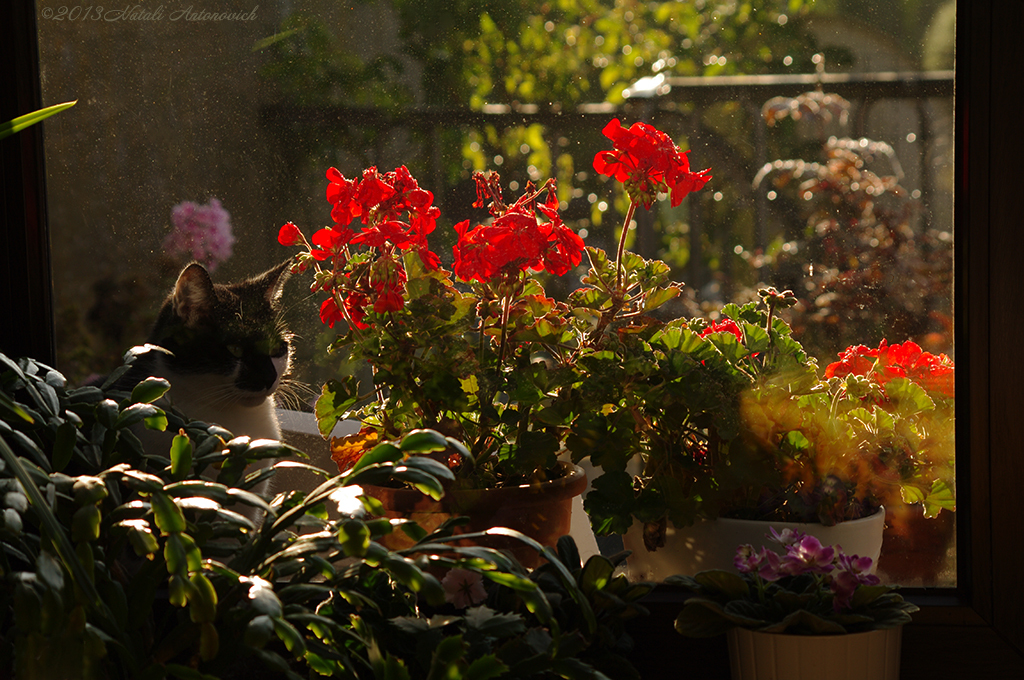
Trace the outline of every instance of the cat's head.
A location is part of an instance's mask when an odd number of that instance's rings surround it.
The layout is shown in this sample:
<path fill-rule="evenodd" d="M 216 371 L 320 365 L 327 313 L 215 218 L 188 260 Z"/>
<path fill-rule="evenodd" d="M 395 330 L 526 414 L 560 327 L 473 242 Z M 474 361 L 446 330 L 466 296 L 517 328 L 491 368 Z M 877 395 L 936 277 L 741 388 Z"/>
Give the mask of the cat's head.
<path fill-rule="evenodd" d="M 201 379 L 205 377 L 210 389 L 220 393 L 215 398 L 247 406 L 257 406 L 275 391 L 288 368 L 290 353 L 290 336 L 281 322 L 280 297 L 290 261 L 286 261 L 258 276 L 241 282 L 226 285 L 213 283 L 206 269 L 196 262 L 186 266 L 179 275 L 175 286 L 162 307 L 149 341 L 169 351 L 163 362 L 175 374 Z"/>

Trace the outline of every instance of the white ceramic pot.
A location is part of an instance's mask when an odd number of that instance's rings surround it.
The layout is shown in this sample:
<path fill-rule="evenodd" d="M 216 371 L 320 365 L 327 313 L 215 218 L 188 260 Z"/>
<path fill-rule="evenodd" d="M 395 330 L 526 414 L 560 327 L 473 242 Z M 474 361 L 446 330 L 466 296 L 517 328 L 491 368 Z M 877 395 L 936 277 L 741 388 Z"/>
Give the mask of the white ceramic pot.
<path fill-rule="evenodd" d="M 692 575 L 707 569 L 734 570 L 733 562 L 738 545 L 749 544 L 757 548 L 763 545 L 777 548 L 781 554 L 783 549 L 770 541 L 770 526 L 779 531 L 790 528 L 816 537 L 824 545 L 840 545 L 846 554 L 871 557 L 873 561 L 872 572 L 880 554 L 885 520 L 884 509 L 871 516 L 826 527 L 818 523 L 773 522 L 720 518 L 713 520 L 700 520 L 690 527 L 676 528 L 670 524 L 667 528 L 665 546 L 649 552 L 644 545 L 642 525 L 637 521 L 623 537 L 624 547 L 633 552 L 628 561 L 630 579 L 641 581 L 662 581 L 670 575 L 680 574 Z"/>
<path fill-rule="evenodd" d="M 731 629 L 728 634 L 728 642 L 732 680 L 899 680 L 902 627 L 896 628 L 841 635 L 813 636 L 789 635 L 758 632 L 744 629 Z"/>

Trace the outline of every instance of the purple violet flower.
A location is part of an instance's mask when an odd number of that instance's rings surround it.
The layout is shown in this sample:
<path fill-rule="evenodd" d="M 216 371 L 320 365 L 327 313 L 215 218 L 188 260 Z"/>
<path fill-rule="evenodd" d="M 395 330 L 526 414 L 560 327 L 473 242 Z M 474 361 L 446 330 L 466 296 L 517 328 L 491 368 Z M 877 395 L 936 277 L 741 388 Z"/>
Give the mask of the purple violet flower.
<path fill-rule="evenodd" d="M 787 547 L 787 552 L 781 561 L 781 573 L 792 575 L 813 574 L 829 574 L 833 569 L 833 564 L 835 557 L 835 549 L 830 546 L 823 546 L 815 536 L 805 535 L 797 542 Z"/>
<path fill-rule="evenodd" d="M 770 533 L 767 537 L 774 542 L 787 547 L 799 542 L 805 535 L 804 533 L 790 528 L 783 529 L 782 532 L 777 532 L 774 527 L 770 527 Z"/>
<path fill-rule="evenodd" d="M 781 558 L 775 552 L 763 547 L 756 552 L 751 545 L 740 545 L 734 559 L 734 565 L 740 573 L 757 573 L 763 580 L 774 581 L 781 577 L 780 566 Z"/>

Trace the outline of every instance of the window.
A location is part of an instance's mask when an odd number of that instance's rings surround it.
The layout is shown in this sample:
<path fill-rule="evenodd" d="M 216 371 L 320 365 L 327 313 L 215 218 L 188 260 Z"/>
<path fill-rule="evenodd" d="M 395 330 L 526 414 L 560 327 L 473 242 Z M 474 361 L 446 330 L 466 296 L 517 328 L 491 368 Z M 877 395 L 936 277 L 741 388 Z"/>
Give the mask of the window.
<path fill-rule="evenodd" d="M 992 678 L 1020 671 L 1024 636 L 1014 604 L 1024 600 L 1014 568 L 1022 556 L 1019 541 L 1006 540 L 1015 534 L 1015 520 L 1022 508 L 1014 483 L 1022 482 L 1020 465 L 1015 462 L 1014 437 L 1007 428 L 992 425 L 1012 422 L 1016 399 L 1013 338 L 1018 337 L 1019 323 L 1006 310 L 1017 309 L 1014 251 L 1009 230 L 1016 216 L 1011 210 L 1010 159 L 1019 157 L 1021 141 L 1013 135 L 1011 108 L 998 105 L 1020 88 L 1011 69 L 1023 56 L 1011 30 L 1023 20 L 1021 3 L 963 2 L 959 4 L 958 112 L 970 112 L 959 123 L 958 149 L 965 149 L 958 171 L 957 223 L 964 242 L 957 245 L 957 322 L 960 352 L 961 394 L 970 394 L 968 406 L 961 411 L 960 449 L 971 453 L 961 463 L 961 486 L 970 485 L 959 516 L 961 541 L 958 588 L 920 596 L 927 607 L 906 634 L 905 676 L 945 677 L 960 659 L 937 661 L 928 648 L 941 644 L 963 645 L 962 658 L 974 672 L 987 667 Z M 38 157 L 37 132 L 13 142 L 4 140 L 4 190 L 8 194 L 5 236 L 13 246 L 3 250 L 7 301 L 45 300 L 49 268 L 45 251 L 45 233 L 33 217 L 39 204 L 31 201 L 35 177 L 25 173 L 24 164 Z M 46 357 L 46 341 L 25 340 L 48 335 L 45 303 L 10 307 L 4 314 L 2 346 L 5 351 Z M 4 107 L 23 102 L 30 105 L 3 115 L 5 120 L 33 108 L 32 92 L 30 47 L 21 42 L 20 60 L 11 60 L 19 77 L 4 83 L 5 89 L 28 93 L 4 102 Z M 16 3 L 9 11 L 7 50 L 16 47 L 39 19 L 30 3 Z M 144 197 L 136 198 L 137 214 L 165 220 L 168 210 L 145 207 Z M 233 134 L 210 121 L 212 136 Z M 972 653 L 977 649 L 989 650 L 983 661 Z M 146 122 L 128 117 L 109 124 Z M 19 204 L 25 217 L 9 212 Z M 221 93 L 198 92 L 209 100 Z M 14 186 L 17 179 L 26 181 L 25 188 Z M 128 162 L 132 152 L 120 149 Z"/>

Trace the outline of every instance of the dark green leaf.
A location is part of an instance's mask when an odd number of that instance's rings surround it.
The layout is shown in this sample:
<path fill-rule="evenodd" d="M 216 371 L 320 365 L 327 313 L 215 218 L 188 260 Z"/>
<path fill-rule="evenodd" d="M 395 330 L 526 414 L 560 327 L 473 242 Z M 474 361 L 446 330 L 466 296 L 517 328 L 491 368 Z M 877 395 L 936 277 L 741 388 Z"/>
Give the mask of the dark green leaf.
<path fill-rule="evenodd" d="M 57 429 L 56 432 L 52 457 L 53 470 L 60 471 L 64 470 L 70 461 L 74 452 L 74 447 L 77 441 L 78 431 L 74 424 L 68 421 L 63 421 Z"/>
<path fill-rule="evenodd" d="M 352 475 L 366 467 L 377 464 L 386 463 L 393 463 L 401 460 L 405 457 L 401 449 L 390 443 L 383 443 L 377 445 L 358 460 L 351 470 Z"/>
<path fill-rule="evenodd" d="M 169 534 L 181 532 L 186 529 L 186 522 L 180 509 L 166 492 L 160 491 L 153 494 L 151 498 L 151 505 L 157 526 L 163 534 Z"/>
<path fill-rule="evenodd" d="M 406 453 L 411 453 L 422 454 L 445 450 L 448 445 L 446 438 L 440 433 L 436 431 L 427 429 L 419 429 L 412 431 L 403 438 L 400 443 L 400 450 Z"/>
<path fill-rule="evenodd" d="M 136 385 L 133 389 L 131 395 L 131 401 L 137 404 L 150 404 L 164 395 L 171 388 L 170 384 L 166 379 L 157 377 L 149 377 Z"/>

